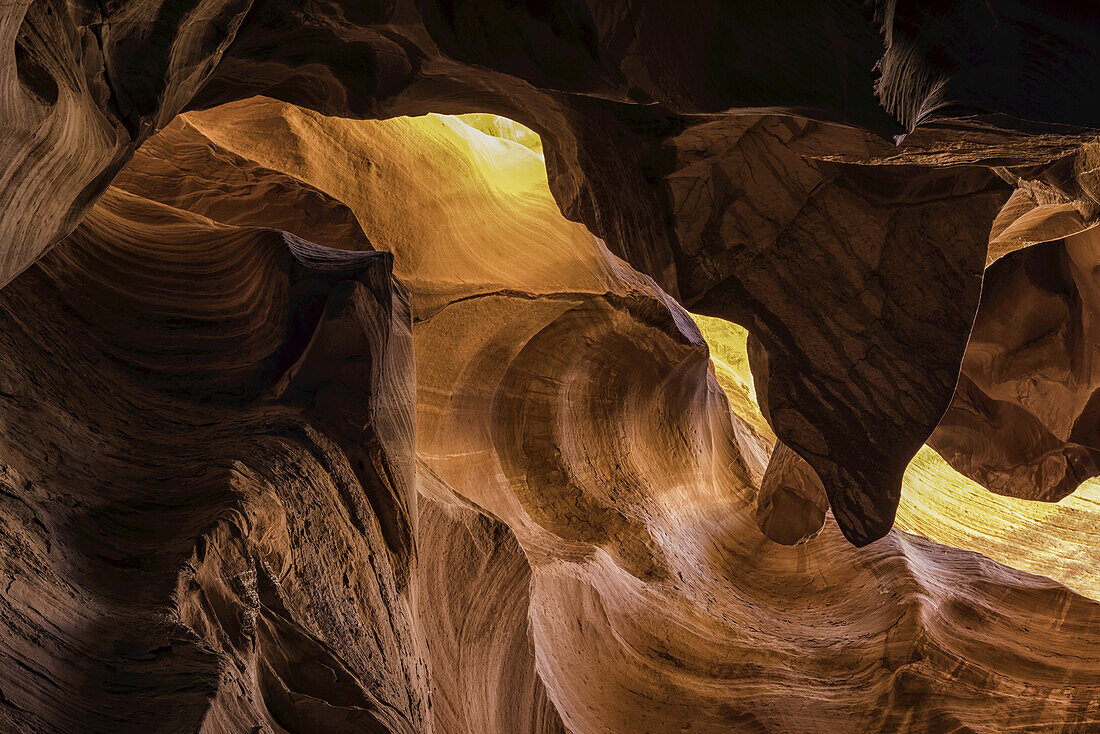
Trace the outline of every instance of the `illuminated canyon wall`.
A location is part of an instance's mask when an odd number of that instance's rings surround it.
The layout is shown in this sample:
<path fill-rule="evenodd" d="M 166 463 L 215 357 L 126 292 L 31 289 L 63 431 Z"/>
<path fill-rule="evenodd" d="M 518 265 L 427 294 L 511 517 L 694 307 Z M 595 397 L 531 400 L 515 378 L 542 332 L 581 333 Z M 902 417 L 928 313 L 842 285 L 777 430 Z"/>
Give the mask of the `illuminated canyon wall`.
<path fill-rule="evenodd" d="M 1100 411 L 1094 403 L 1095 305 L 1100 309 L 1097 153 L 1100 107 L 1092 98 L 1100 23 L 1088 10 L 1027 3 L 801 2 L 736 9 L 723 2 L 674 3 L 200 2 L 17 3 L 1 9 L 0 264 L 0 729 L 21 732 L 807 732 L 1090 731 L 1100 726 Z"/>

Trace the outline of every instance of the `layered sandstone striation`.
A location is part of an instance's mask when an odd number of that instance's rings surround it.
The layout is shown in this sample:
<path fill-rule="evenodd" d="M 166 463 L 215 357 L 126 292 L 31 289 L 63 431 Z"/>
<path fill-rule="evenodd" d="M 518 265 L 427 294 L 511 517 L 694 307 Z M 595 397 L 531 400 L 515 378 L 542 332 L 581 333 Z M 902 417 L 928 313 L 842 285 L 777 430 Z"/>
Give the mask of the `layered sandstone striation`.
<path fill-rule="evenodd" d="M 4 426 L 6 591 L 3 602 L 4 720 L 14 731 L 241 731 L 261 723 L 298 731 L 347 728 L 417 732 L 429 721 L 423 642 L 411 604 L 412 514 L 415 509 L 411 340 L 407 295 L 392 279 L 389 255 L 326 249 L 279 230 L 226 225 L 112 188 L 70 237 L 3 291 Z M 329 565 L 339 557 L 347 574 Z"/>
<path fill-rule="evenodd" d="M 1090 730 L 1100 725 L 1100 587 L 1095 570 L 1100 511 L 1095 352 L 1099 108 L 1092 99 L 1100 22 L 1087 10 L 1026 3 L 812 2 L 736 8 L 726 3 L 270 2 L 23 2 L 0 7 L 0 311 L 0 727 L 14 731 L 535 732 Z"/>

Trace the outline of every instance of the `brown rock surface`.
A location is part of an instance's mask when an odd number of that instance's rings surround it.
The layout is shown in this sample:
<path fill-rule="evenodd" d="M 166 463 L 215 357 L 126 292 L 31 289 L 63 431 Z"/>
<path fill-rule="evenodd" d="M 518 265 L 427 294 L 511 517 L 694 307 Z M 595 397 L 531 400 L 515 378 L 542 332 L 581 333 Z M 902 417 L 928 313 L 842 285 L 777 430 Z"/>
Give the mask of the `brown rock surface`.
<path fill-rule="evenodd" d="M 0 426 L 0 728 L 16 731 L 533 732 L 1090 730 L 1100 725 L 1096 482 L 1054 506 L 1097 472 L 1093 368 L 1097 193 L 1096 18 L 1089 10 L 1026 2 L 811 2 L 754 7 L 701 3 L 298 2 L 16 2 L 0 8 Z"/>
<path fill-rule="evenodd" d="M 755 510 L 757 523 L 766 536 L 778 543 L 791 545 L 811 539 L 821 530 L 829 505 L 825 491 L 816 473 L 801 457 L 783 443 L 777 442 L 770 457 L 762 479 Z"/>
<path fill-rule="evenodd" d="M 5 283 L 69 231 L 141 142 L 187 107 L 203 107 L 263 93 L 331 114 L 365 117 L 490 109 L 530 124 L 546 138 L 552 190 L 566 215 L 587 223 L 611 248 L 672 293 L 703 310 L 746 323 L 774 356 L 778 372 L 768 382 L 779 433 L 819 474 L 848 538 L 864 544 L 887 532 L 896 507 L 902 469 L 946 407 L 974 306 L 986 228 L 999 202 L 985 171 L 909 173 L 810 164 L 765 153 L 757 162 L 788 183 L 766 216 L 744 217 L 726 245 L 696 240 L 699 228 L 734 204 L 733 216 L 777 197 L 766 177 L 733 195 L 680 157 L 722 160 L 740 168 L 739 131 L 756 123 L 732 112 L 789 114 L 862 128 L 870 135 L 895 135 L 927 123 L 931 134 L 915 133 L 920 165 L 955 165 L 980 160 L 1002 166 L 1042 166 L 1074 152 L 1069 142 L 1100 125 L 1100 108 L 1068 87 L 1088 88 L 1097 20 L 1084 10 L 1060 12 L 1010 0 L 976 11 L 966 3 L 872 3 L 865 7 L 825 0 L 768 9 L 730 8 L 724 3 L 615 3 L 597 8 L 573 0 L 544 7 L 483 3 L 253 3 L 232 1 L 65 4 L 45 1 L 10 5 L 0 26 L 15 50 L 3 84 L 10 143 L 1 152 L 0 206 L 6 243 L 0 278 Z M 823 268 L 784 274 L 782 265 L 818 225 L 859 243 L 849 255 L 818 238 Z M 862 324 L 885 308 L 879 327 L 848 333 L 831 356 L 813 343 L 834 327 L 813 317 L 838 308 Z M 904 254 L 924 283 L 940 283 L 940 292 L 914 296 L 892 272 Z M 748 256 L 775 260 L 751 269 L 757 278 L 731 281 L 727 266 Z M 852 155 L 852 140 L 816 151 L 822 157 Z M 875 161 L 888 156 L 880 142 L 854 142 Z M 881 404 L 883 383 L 896 385 L 893 410 Z M 812 296 L 788 300 L 791 277 Z M 803 198 L 807 206 L 796 226 L 786 221 Z M 687 203 L 676 195 L 684 187 L 696 192 Z M 822 440 L 850 434 L 850 445 Z M 857 447 L 868 452 L 868 462 L 852 458 Z M 757 243 L 758 251 L 737 242 L 742 235 Z M 858 395 L 878 396 L 877 407 Z"/>
<path fill-rule="evenodd" d="M 883 535 L 892 524 L 905 466 L 947 408 L 978 298 L 989 225 L 1006 196 L 989 170 L 894 166 L 872 167 L 813 162 L 783 145 L 799 131 L 794 122 L 766 119 L 733 127 L 722 124 L 722 147 L 713 147 L 718 130 L 688 131 L 675 140 L 678 169 L 669 180 L 683 254 L 678 258 L 682 297 L 698 311 L 744 323 L 769 355 L 765 370 L 757 375 L 757 391 L 767 393 L 768 418 L 780 439 L 808 461 L 821 479 L 841 527 L 852 541 L 862 545 Z M 919 373 L 907 368 L 920 362 Z"/>
<path fill-rule="evenodd" d="M 16 731 L 240 731 L 256 725 L 293 730 L 422 731 L 428 716 L 427 673 L 410 607 L 413 443 L 409 314 L 405 293 L 391 281 L 389 255 L 329 250 L 277 230 L 229 226 L 111 189 L 66 242 L 3 290 L 4 456 L 7 490 L 4 494 L 7 591 L 3 602 L 4 716 Z M 328 567 L 334 557 L 368 572 L 346 575 Z"/>
<path fill-rule="evenodd" d="M 929 443 L 959 470 L 995 492 L 1017 497 L 1056 501 L 1074 491 L 1085 480 L 1099 474 L 1100 438 L 1095 395 L 1098 385 L 1095 369 L 1100 290 L 1096 274 L 1100 245 L 1100 231 L 1093 228 L 1079 234 L 1012 253 L 994 264 L 987 273 L 986 285 L 955 398 Z"/>

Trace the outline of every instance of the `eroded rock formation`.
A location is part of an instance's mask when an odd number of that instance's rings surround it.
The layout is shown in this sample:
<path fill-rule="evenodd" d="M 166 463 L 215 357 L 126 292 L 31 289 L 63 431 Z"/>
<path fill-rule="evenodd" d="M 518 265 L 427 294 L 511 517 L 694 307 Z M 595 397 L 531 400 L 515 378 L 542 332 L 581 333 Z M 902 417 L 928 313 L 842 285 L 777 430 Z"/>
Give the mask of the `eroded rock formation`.
<path fill-rule="evenodd" d="M 112 188 L 66 242 L 4 289 L 5 439 L 7 588 L 4 597 L 4 713 L 13 731 L 243 730 L 264 722 L 290 730 L 344 728 L 416 732 L 428 722 L 427 675 L 409 596 L 414 491 L 410 321 L 405 292 L 390 279 L 390 255 L 329 250 L 276 230 L 228 226 Z M 351 573 L 332 572 L 332 558 L 342 558 Z M 24 320 L 33 311 L 42 325 Z"/>
<path fill-rule="evenodd" d="M 294 2 L 66 3 L 43 0 L 0 8 L 0 133 L 0 361 L 0 545 L 0 724 L 14 731 L 254 731 L 523 732 L 1088 730 L 1100 725 L 1096 484 L 1054 506 L 1098 472 L 1093 370 L 1097 242 L 1095 50 L 1100 23 L 1088 10 L 1027 3 L 814 2 L 754 8 L 703 3 Z"/>

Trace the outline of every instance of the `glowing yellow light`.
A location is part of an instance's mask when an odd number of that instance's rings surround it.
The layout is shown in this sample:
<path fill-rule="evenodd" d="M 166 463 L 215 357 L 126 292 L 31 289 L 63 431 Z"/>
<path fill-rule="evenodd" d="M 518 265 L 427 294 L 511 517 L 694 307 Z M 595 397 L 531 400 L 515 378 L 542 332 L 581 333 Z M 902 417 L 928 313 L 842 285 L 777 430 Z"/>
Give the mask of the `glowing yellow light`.
<path fill-rule="evenodd" d="M 975 551 L 1006 565 L 1053 579 L 1090 598 L 1100 600 L 1100 574 L 1096 573 L 1100 552 L 1100 480 L 1089 480 L 1070 496 L 1057 503 L 1036 502 L 1001 496 L 990 492 L 953 469 L 946 461 L 930 448 L 923 446 L 906 471 L 895 527 L 946 545 Z M 747 357 L 747 330 L 721 319 L 692 315 L 711 349 L 711 358 L 718 381 L 727 394 L 732 409 L 752 425 L 766 424 L 757 404 Z M 769 428 L 764 435 L 774 437 Z"/>

